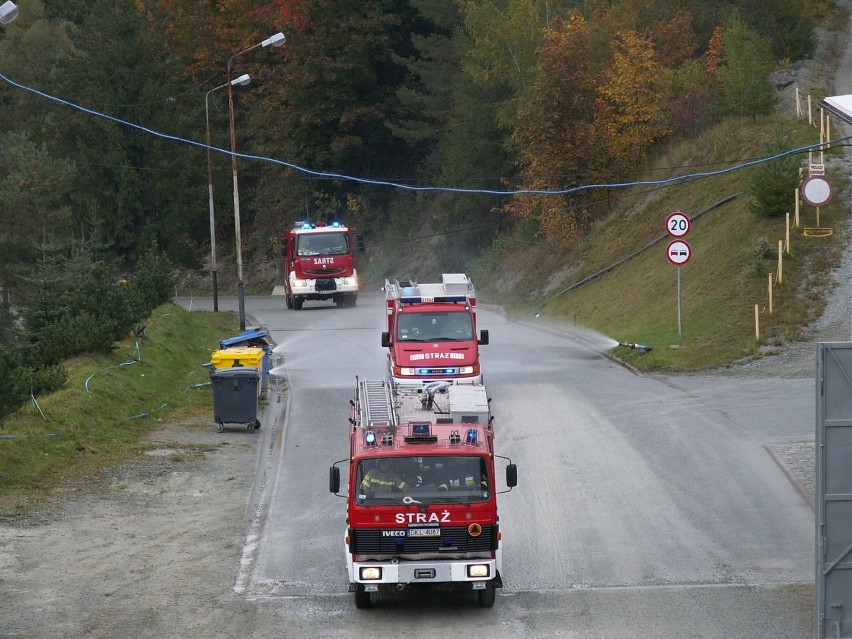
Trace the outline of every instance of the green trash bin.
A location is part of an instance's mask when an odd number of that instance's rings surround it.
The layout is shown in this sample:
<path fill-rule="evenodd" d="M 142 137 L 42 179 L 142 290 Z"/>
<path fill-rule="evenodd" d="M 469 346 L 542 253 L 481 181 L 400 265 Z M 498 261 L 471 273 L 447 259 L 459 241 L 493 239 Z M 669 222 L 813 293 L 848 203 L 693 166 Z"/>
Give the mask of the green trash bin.
<path fill-rule="evenodd" d="M 213 390 L 213 413 L 218 432 L 223 432 L 225 424 L 242 424 L 250 431 L 259 429 L 261 425 L 258 416 L 258 386 L 260 378 L 260 373 L 257 368 L 246 366 L 236 366 L 210 370 L 210 378 Z"/>

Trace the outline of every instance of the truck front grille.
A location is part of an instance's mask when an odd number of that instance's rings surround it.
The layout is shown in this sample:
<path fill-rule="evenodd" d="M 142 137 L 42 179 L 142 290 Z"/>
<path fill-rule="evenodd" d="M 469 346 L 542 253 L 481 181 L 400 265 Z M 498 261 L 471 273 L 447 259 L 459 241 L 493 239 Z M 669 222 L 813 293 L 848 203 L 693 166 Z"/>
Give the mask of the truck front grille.
<path fill-rule="evenodd" d="M 483 525 L 481 534 L 476 537 L 470 536 L 467 527 L 451 527 L 441 528 L 441 535 L 437 537 L 404 537 L 384 536 L 381 529 L 350 529 L 350 552 L 361 555 L 395 555 L 404 554 L 408 555 L 421 554 L 437 555 L 443 552 L 450 554 L 463 553 L 489 553 L 497 549 L 497 537 L 498 525 Z"/>

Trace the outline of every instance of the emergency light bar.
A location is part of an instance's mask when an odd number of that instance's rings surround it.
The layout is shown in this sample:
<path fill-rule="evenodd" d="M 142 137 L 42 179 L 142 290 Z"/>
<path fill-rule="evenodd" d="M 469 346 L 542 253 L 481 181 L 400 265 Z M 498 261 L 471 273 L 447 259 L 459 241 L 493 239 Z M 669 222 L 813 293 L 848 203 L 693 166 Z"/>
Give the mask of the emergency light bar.
<path fill-rule="evenodd" d="M 419 422 L 410 424 L 410 434 L 404 437 L 405 443 L 415 444 L 424 443 L 433 443 L 437 442 L 437 435 L 433 435 L 431 432 L 431 423 L 427 422 L 421 423 Z"/>

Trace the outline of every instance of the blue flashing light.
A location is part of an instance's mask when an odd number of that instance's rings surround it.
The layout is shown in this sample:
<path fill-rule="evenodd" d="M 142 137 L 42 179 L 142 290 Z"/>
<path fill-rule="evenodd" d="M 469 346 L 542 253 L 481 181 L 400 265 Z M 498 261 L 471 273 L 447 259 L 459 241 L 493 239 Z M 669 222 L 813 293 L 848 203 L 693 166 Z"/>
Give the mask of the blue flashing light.
<path fill-rule="evenodd" d="M 332 222 L 331 226 L 335 228 L 339 228 L 342 226 L 340 222 L 339 221 L 336 221 Z"/>
<path fill-rule="evenodd" d="M 313 225 L 309 222 L 303 222 L 301 226 L 302 229 L 309 229 L 313 228 Z"/>
<path fill-rule="evenodd" d="M 376 446 L 376 434 L 372 431 L 367 431 L 365 435 L 365 441 L 367 446 Z"/>
<path fill-rule="evenodd" d="M 477 442 L 477 431 L 472 428 L 468 428 L 466 435 L 466 443 L 474 446 Z"/>

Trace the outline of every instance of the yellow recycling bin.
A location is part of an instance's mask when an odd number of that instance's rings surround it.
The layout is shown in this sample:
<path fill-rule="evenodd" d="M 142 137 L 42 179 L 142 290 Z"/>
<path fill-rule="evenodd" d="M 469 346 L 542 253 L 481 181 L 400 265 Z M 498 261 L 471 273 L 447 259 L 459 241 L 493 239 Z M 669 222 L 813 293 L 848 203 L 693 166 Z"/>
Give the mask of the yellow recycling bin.
<path fill-rule="evenodd" d="M 211 355 L 211 364 L 217 369 L 229 368 L 241 366 L 250 367 L 256 369 L 259 375 L 263 375 L 263 365 L 265 353 L 264 349 L 260 347 L 231 347 L 214 351 Z M 258 384 L 258 394 L 261 394 L 261 384 Z"/>

